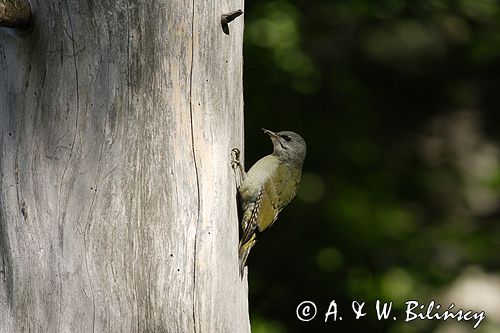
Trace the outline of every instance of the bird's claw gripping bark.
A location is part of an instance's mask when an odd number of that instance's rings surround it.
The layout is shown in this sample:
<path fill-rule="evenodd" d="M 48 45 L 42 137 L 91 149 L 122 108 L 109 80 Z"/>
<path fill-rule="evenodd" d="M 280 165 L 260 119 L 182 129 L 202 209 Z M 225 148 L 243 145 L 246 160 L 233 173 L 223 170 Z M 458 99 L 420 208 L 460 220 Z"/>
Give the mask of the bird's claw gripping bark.
<path fill-rule="evenodd" d="M 236 169 L 240 167 L 241 166 L 240 159 L 240 150 L 237 148 L 233 148 L 231 152 L 231 165 L 233 169 Z"/>
<path fill-rule="evenodd" d="M 231 151 L 231 166 L 235 173 L 236 179 L 236 184 L 238 189 L 239 189 L 242 183 L 245 176 L 245 173 L 242 165 L 240 161 L 240 157 L 241 153 L 239 149 L 234 147 Z"/>

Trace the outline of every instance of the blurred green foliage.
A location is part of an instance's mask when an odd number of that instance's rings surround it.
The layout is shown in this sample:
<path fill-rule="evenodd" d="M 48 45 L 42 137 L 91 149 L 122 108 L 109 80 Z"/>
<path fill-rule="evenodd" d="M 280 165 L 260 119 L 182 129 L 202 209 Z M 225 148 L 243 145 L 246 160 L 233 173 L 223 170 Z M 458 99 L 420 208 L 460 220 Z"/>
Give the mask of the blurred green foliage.
<path fill-rule="evenodd" d="M 373 311 L 364 319 L 354 320 L 350 307 L 352 300 L 367 301 L 373 309 L 374 300 L 393 301 L 396 312 L 404 311 L 404 301 L 414 299 L 424 302 L 444 294 L 471 266 L 486 274 L 498 275 L 500 267 L 500 130 L 500 2 L 493 0 L 336 0 L 252 0 L 245 4 L 245 103 L 247 168 L 271 149 L 271 144 L 260 128 L 297 131 L 307 140 L 308 150 L 301 187 L 297 198 L 281 214 L 275 226 L 261 236 L 249 259 L 250 308 L 253 332 L 456 332 L 437 321 L 377 321 Z M 300 322 L 295 315 L 296 306 L 303 300 L 313 300 L 318 306 L 319 316 L 311 322 Z M 333 298 L 346 313 L 342 321 L 324 323 L 324 313 Z M 500 332 L 500 322 L 491 321 L 481 325 L 477 332 Z M 472 332 L 472 324 L 466 323 L 460 329 Z"/>

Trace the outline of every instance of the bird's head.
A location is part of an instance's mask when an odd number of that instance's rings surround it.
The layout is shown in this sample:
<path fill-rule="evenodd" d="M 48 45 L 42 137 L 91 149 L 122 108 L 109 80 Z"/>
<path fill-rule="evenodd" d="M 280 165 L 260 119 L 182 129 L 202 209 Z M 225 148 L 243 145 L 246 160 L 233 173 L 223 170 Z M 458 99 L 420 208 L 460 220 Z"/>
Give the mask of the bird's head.
<path fill-rule="evenodd" d="M 265 133 L 269 135 L 273 143 L 274 148 L 273 155 L 285 163 L 293 163 L 301 167 L 306 155 L 306 144 L 303 138 L 298 134 L 292 131 L 288 131 L 274 132 L 266 129 L 262 129 Z"/>

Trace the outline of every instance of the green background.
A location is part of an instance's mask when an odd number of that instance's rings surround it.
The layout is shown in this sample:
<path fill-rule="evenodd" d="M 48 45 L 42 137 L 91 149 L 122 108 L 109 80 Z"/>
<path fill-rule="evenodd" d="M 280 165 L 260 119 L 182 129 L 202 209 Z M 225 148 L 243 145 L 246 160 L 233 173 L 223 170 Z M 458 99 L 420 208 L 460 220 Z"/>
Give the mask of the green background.
<path fill-rule="evenodd" d="M 410 1 L 399 0 L 293 1 L 250 0 L 246 2 L 244 63 L 246 152 L 246 168 L 273 149 L 269 140 L 259 128 L 296 131 L 305 138 L 308 148 L 301 187 L 297 198 L 282 212 L 275 225 L 260 237 L 248 260 L 250 308 L 253 332 L 428 332 L 451 333 L 472 332 L 473 323 L 422 321 L 404 322 L 404 302 L 414 299 L 426 304 L 432 299 L 438 300 L 445 309 L 452 301 L 466 309 L 485 310 L 487 318 L 475 332 L 500 332 L 500 150 L 498 144 L 500 135 L 500 2 L 492 0 L 432 0 Z M 303 300 L 314 301 L 318 308 L 318 316 L 308 323 L 300 322 L 295 315 L 296 306 Z M 399 320 L 377 321 L 373 304 L 377 300 L 394 302 L 394 314 Z M 323 322 L 330 300 L 337 301 L 343 320 Z M 352 300 L 365 301 L 366 318 L 355 320 L 350 308 Z"/>

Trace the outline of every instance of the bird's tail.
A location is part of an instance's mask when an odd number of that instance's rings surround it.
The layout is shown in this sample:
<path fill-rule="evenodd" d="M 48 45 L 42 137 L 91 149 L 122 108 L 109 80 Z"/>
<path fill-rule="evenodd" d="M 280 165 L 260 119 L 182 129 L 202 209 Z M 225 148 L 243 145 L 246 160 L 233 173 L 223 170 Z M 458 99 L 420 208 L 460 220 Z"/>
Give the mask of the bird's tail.
<path fill-rule="evenodd" d="M 243 245 L 240 241 L 239 248 L 239 264 L 240 278 L 243 278 L 245 265 L 250 251 L 255 244 L 256 240 L 254 235 L 253 234 L 252 238 L 245 243 Z"/>

